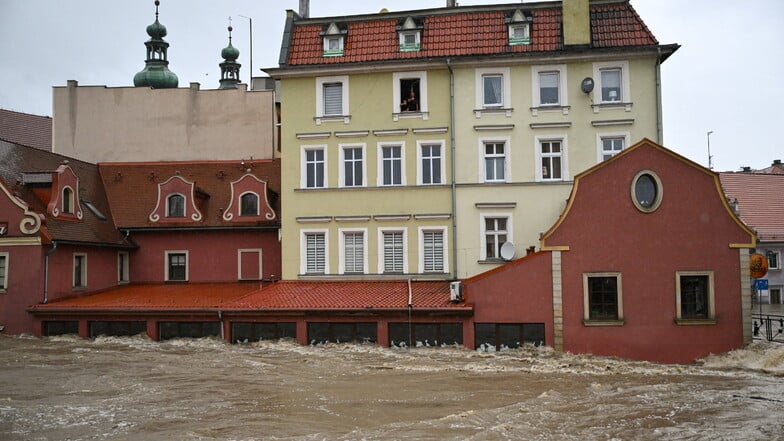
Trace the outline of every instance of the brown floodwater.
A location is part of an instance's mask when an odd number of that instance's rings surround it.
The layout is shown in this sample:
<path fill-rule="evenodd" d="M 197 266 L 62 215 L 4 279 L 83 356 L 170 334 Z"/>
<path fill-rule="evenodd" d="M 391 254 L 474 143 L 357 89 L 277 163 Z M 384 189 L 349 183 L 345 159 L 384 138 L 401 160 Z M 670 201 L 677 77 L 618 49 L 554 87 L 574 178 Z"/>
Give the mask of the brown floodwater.
<path fill-rule="evenodd" d="M 460 348 L 389 349 L 370 345 L 301 346 L 289 341 L 233 345 L 212 339 L 154 342 L 144 337 L 83 339 L 68 336 L 44 338 L 0 336 L 0 440 L 430 440 L 784 440 L 784 344 L 755 343 L 745 349 L 708 358 L 695 365 L 665 365 L 608 358 L 555 353 L 551 349 L 530 347 L 495 353 L 483 353 Z"/>

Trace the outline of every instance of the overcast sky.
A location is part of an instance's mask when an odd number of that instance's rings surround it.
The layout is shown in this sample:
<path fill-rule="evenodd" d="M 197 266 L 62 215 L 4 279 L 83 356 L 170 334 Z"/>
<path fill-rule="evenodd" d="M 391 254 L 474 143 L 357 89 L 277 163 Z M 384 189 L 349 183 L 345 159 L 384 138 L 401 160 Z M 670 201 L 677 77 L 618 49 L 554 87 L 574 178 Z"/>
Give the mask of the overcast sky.
<path fill-rule="evenodd" d="M 708 130 L 715 171 L 738 170 L 741 166 L 766 167 L 775 159 L 784 159 L 784 143 L 778 135 L 784 122 L 782 107 L 784 100 L 784 0 L 630 0 L 661 44 L 677 43 L 683 46 L 663 64 L 664 145 L 700 164 L 708 166 Z M 0 109 L 52 116 L 51 87 L 65 85 L 67 80 L 76 80 L 82 85 L 131 86 L 134 74 L 144 68 L 146 27 L 154 21 L 154 2 L 150 0 L 0 0 Z M 202 88 L 218 88 L 220 52 L 227 43 L 228 16 L 233 17 L 233 45 L 240 50 L 241 78 L 246 83 L 249 75 L 249 20 L 240 15 L 253 19 L 253 73 L 260 76 L 260 68 L 277 66 L 286 9 L 298 10 L 299 0 L 161 0 L 160 21 L 168 31 L 170 69 L 179 76 L 179 87 L 187 87 L 190 82 L 200 82 Z M 377 12 L 382 8 L 397 11 L 445 6 L 446 0 L 311 0 L 310 17 L 335 16 Z M 503 1 L 463 0 L 458 5 L 512 3 Z"/>

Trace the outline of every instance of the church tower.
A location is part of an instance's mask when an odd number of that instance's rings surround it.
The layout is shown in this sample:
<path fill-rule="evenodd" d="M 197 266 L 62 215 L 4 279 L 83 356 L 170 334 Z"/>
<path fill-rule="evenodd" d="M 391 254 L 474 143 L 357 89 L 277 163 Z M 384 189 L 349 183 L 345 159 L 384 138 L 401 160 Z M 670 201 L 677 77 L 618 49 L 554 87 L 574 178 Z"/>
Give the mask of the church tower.
<path fill-rule="evenodd" d="M 167 34 L 166 27 L 159 22 L 158 17 L 158 9 L 160 1 L 156 0 L 155 22 L 147 27 L 146 31 L 150 38 L 145 44 L 147 51 L 147 56 L 144 69 L 134 76 L 134 86 L 139 87 L 166 88 L 176 88 L 178 85 L 178 76 L 168 69 L 167 51 L 170 44 L 163 39 Z"/>
<path fill-rule="evenodd" d="M 228 28 L 228 32 L 229 42 L 228 46 L 222 49 L 221 54 L 225 61 L 219 64 L 221 71 L 221 76 L 219 89 L 236 89 L 239 82 L 239 72 L 241 64 L 237 63 L 236 61 L 239 56 L 239 50 L 234 47 L 231 42 L 231 33 L 233 29 L 231 25 Z"/>

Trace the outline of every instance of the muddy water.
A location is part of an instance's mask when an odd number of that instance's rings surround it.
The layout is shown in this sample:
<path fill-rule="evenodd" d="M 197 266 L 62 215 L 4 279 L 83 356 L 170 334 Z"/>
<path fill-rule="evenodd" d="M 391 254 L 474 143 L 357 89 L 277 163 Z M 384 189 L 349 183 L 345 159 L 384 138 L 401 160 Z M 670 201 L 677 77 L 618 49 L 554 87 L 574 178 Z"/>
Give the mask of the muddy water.
<path fill-rule="evenodd" d="M 695 366 L 669 366 L 596 357 L 556 354 L 546 348 L 527 348 L 488 355 L 459 348 L 400 350 L 354 345 L 304 347 L 288 342 L 229 345 L 212 339 L 153 342 L 141 337 L 86 340 L 68 337 L 44 338 L 0 336 L 0 440 L 361 440 L 466 440 L 784 440 L 784 344 L 757 343 L 744 350 L 707 359 Z"/>

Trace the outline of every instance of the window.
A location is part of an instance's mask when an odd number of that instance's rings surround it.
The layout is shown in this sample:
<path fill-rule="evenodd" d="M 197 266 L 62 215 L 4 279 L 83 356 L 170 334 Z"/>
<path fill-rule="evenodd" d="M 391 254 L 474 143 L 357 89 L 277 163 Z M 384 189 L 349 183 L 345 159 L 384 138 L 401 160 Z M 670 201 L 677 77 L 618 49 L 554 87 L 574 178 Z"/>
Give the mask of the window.
<path fill-rule="evenodd" d="M 421 114 L 428 112 L 427 95 L 427 73 L 424 71 L 417 71 L 413 72 L 401 72 L 393 73 L 393 109 L 392 111 L 396 118 L 402 116 L 406 113 L 413 114 L 409 117 L 418 116 L 427 119 L 427 115 Z"/>
<path fill-rule="evenodd" d="M 338 117 L 343 121 L 349 115 L 348 100 L 348 76 L 336 76 L 334 77 L 322 77 L 316 78 L 316 109 L 317 125 L 323 118 Z"/>
<path fill-rule="evenodd" d="M 364 185 L 364 146 L 341 146 L 342 161 L 343 165 L 341 171 L 340 183 L 342 187 L 356 187 Z"/>
<path fill-rule="evenodd" d="M 0 292 L 5 292 L 8 288 L 8 273 L 9 253 L 0 253 Z"/>
<path fill-rule="evenodd" d="M 365 257 L 367 254 L 366 249 L 365 234 L 365 230 L 341 230 L 342 238 L 340 253 L 341 255 L 341 274 L 363 274 L 367 272 L 366 261 Z"/>
<path fill-rule="evenodd" d="M 483 143 L 484 151 L 484 182 L 506 182 L 506 153 L 505 142 L 486 142 Z"/>
<path fill-rule="evenodd" d="M 74 194 L 73 190 L 69 187 L 65 187 L 62 191 L 62 213 L 74 213 Z"/>
<path fill-rule="evenodd" d="M 259 216 L 259 197 L 255 193 L 249 192 L 241 195 L 240 200 L 240 216 Z"/>
<path fill-rule="evenodd" d="M 630 94 L 629 73 L 628 61 L 617 61 L 613 62 L 593 63 L 593 77 L 597 82 L 596 87 L 593 93 L 594 100 L 594 104 L 614 104 L 629 103 L 631 100 Z"/>
<path fill-rule="evenodd" d="M 687 271 L 676 272 L 676 321 L 682 324 L 691 321 L 715 321 L 714 289 L 713 291 L 713 272 Z"/>
<path fill-rule="evenodd" d="M 510 70 L 507 68 L 484 68 L 475 70 L 476 104 L 476 109 L 497 110 L 501 109 L 510 110 L 511 104 L 511 95 Z M 506 115 L 511 117 L 511 114 Z"/>
<path fill-rule="evenodd" d="M 166 281 L 188 281 L 188 268 L 187 263 L 188 251 L 165 251 L 166 263 Z"/>
<path fill-rule="evenodd" d="M 322 231 L 309 231 L 302 234 L 302 253 L 304 257 L 302 260 L 303 264 L 301 268 L 301 273 L 306 274 L 326 274 L 328 271 L 327 261 L 326 259 L 327 251 L 326 232 Z"/>
<path fill-rule="evenodd" d="M 420 159 L 419 163 L 420 167 L 419 175 L 420 179 L 420 184 L 427 185 L 434 185 L 444 183 L 445 178 L 443 174 L 444 170 L 443 164 L 442 147 L 442 143 L 424 143 L 419 146 Z"/>
<path fill-rule="evenodd" d="M 483 260 L 492 260 L 501 259 L 500 252 L 501 247 L 505 242 L 510 241 L 508 237 L 509 233 L 508 217 L 489 217 L 483 217 L 484 253 Z"/>
<path fill-rule="evenodd" d="M 532 104 L 534 108 L 551 106 L 560 109 L 567 106 L 568 102 L 566 92 L 566 65 L 544 65 L 540 66 L 532 66 L 532 90 L 533 102 Z"/>
<path fill-rule="evenodd" d="M 629 133 L 602 133 L 597 135 L 598 162 L 599 162 L 609 159 L 622 151 L 628 146 Z"/>
<path fill-rule="evenodd" d="M 653 172 L 649 170 L 644 170 L 637 173 L 633 179 L 631 185 L 631 197 L 634 204 L 637 209 L 644 213 L 649 213 L 655 211 L 661 203 L 663 194 L 662 184 L 658 176 Z"/>
<path fill-rule="evenodd" d="M 75 253 L 73 256 L 73 288 L 87 288 L 87 255 L 80 253 Z"/>
<path fill-rule="evenodd" d="M 604 322 L 601 324 L 622 324 L 623 319 L 622 296 L 622 281 L 620 273 L 584 273 L 583 277 L 584 299 L 584 323 L 589 325 L 589 322 Z"/>
<path fill-rule="evenodd" d="M 168 196 L 166 202 L 167 205 L 166 208 L 167 217 L 185 217 L 185 197 L 180 194 L 173 194 Z"/>
<path fill-rule="evenodd" d="M 321 33 L 323 40 L 323 56 L 326 57 L 342 56 L 344 53 L 344 35 L 346 31 L 342 31 L 333 21 L 328 27 L 326 31 Z"/>
<path fill-rule="evenodd" d="M 301 187 L 305 188 L 324 188 L 327 186 L 325 170 L 326 168 L 325 147 L 320 146 L 316 147 L 302 147 L 302 154 L 303 160 L 302 167 Z"/>
<path fill-rule="evenodd" d="M 118 252 L 118 261 L 118 283 L 125 284 L 129 282 L 129 252 Z"/>
<path fill-rule="evenodd" d="M 379 172 L 380 186 L 386 186 L 405 185 L 404 172 L 404 168 L 403 145 L 379 145 L 381 161 L 379 165 L 380 169 Z"/>
<path fill-rule="evenodd" d="M 565 151 L 564 140 L 558 139 L 536 139 L 539 147 L 537 151 L 539 158 L 540 170 L 538 170 L 541 175 L 536 177 L 543 181 L 561 181 L 565 179 L 566 172 L 565 159 Z"/>
<path fill-rule="evenodd" d="M 411 31 L 404 31 L 399 33 L 399 48 L 401 52 L 420 51 L 420 30 L 413 30 Z"/>
<path fill-rule="evenodd" d="M 781 269 L 781 260 L 780 255 L 781 255 L 780 251 L 768 250 L 766 253 L 766 257 L 768 261 L 768 265 L 769 269 L 774 270 Z"/>
<path fill-rule="evenodd" d="M 530 32 L 529 27 L 527 23 L 523 24 L 513 24 L 509 25 L 509 46 L 518 45 L 525 45 L 530 44 Z"/>
<path fill-rule="evenodd" d="M 403 273 L 407 272 L 405 256 L 406 256 L 406 237 L 405 230 L 384 230 L 380 231 L 381 239 L 382 255 L 380 259 L 380 273 Z"/>
<path fill-rule="evenodd" d="M 428 272 L 443 273 L 447 272 L 445 246 L 445 229 L 422 229 L 421 236 L 422 246 L 421 244 L 422 261 L 421 272 L 426 273 Z"/>

